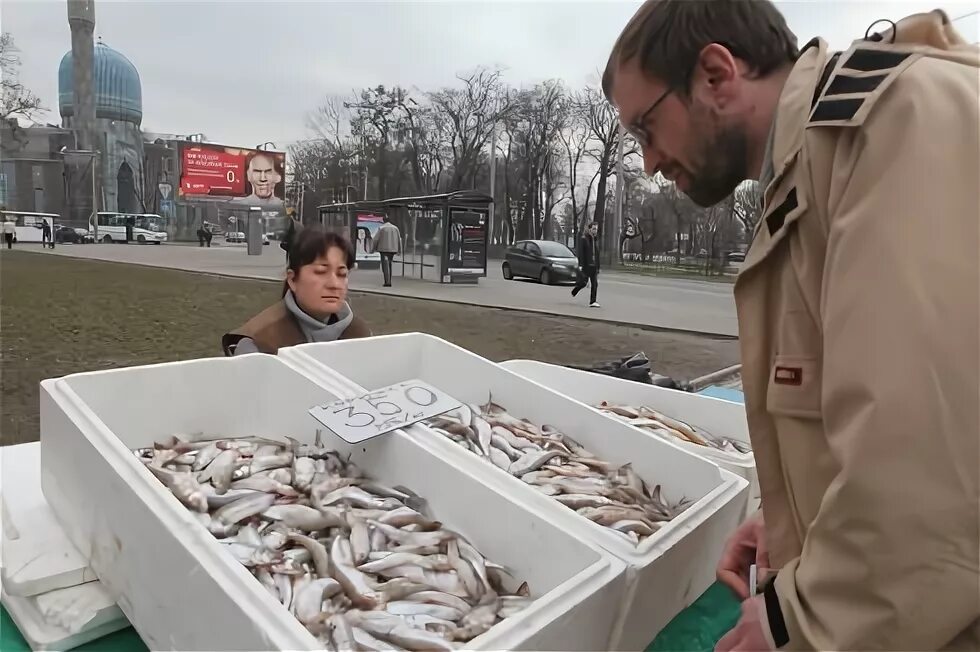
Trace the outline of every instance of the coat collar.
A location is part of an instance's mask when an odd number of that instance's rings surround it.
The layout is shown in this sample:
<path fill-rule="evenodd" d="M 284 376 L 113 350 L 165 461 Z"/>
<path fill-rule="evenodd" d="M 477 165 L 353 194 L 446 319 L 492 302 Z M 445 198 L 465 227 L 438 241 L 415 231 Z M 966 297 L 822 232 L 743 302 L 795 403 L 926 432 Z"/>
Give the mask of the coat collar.
<path fill-rule="evenodd" d="M 739 278 L 763 260 L 784 235 L 789 227 L 807 208 L 806 196 L 794 181 L 798 157 L 804 143 L 804 133 L 819 80 L 828 59 L 827 43 L 821 39 L 814 39 L 804 47 L 785 84 L 779 99 L 771 133 L 771 151 L 772 179 L 763 190 L 763 212 L 755 228 L 753 240 Z"/>

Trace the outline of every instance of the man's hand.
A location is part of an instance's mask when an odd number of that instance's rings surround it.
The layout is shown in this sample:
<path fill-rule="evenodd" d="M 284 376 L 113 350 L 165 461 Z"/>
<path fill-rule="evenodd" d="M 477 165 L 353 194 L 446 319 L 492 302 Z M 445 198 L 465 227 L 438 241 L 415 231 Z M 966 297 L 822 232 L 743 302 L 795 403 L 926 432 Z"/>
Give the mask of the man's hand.
<path fill-rule="evenodd" d="M 768 619 L 764 598 L 760 595 L 744 601 L 741 608 L 742 612 L 741 617 L 732 630 L 719 640 L 715 648 L 715 652 L 750 652 L 771 651 L 776 649 L 769 630 Z"/>
<path fill-rule="evenodd" d="M 762 510 L 760 510 L 740 525 L 727 542 L 717 569 L 717 579 L 728 587 L 742 600 L 749 598 L 749 570 L 752 563 L 761 568 L 769 568 L 769 558 L 768 549 L 765 543 L 765 529 Z"/>

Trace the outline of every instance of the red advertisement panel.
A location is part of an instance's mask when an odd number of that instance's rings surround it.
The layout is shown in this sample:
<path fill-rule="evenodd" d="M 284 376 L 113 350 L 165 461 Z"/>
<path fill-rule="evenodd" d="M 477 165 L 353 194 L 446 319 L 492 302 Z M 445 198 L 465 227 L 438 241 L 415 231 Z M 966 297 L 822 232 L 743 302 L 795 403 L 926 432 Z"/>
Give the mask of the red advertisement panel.
<path fill-rule="evenodd" d="M 184 144 L 181 151 L 180 194 L 184 196 L 204 195 L 240 198 L 251 203 L 260 204 L 282 202 L 285 196 L 285 157 L 284 153 L 229 147 L 212 144 Z"/>

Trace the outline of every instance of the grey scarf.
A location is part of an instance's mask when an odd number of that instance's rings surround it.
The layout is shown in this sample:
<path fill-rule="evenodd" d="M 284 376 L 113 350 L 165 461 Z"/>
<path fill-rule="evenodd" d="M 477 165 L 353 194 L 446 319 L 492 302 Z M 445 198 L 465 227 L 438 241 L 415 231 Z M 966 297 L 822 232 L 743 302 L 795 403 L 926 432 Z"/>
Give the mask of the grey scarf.
<path fill-rule="evenodd" d="M 353 318 L 353 313 L 347 301 L 336 314 L 330 316 L 326 323 L 311 316 L 301 309 L 296 302 L 293 292 L 289 289 L 283 299 L 286 308 L 295 318 L 303 334 L 308 342 L 328 342 L 338 340 L 349 325 Z"/>

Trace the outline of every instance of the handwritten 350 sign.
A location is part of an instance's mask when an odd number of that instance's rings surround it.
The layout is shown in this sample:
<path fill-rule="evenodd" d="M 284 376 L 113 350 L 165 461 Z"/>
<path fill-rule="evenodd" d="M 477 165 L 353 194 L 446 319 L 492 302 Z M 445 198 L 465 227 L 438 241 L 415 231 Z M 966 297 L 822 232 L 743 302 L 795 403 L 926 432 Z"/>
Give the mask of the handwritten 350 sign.
<path fill-rule="evenodd" d="M 461 403 L 432 386 L 420 380 L 410 380 L 370 392 L 356 398 L 342 399 L 330 404 L 312 408 L 308 413 L 348 443 L 357 443 L 460 407 Z"/>

